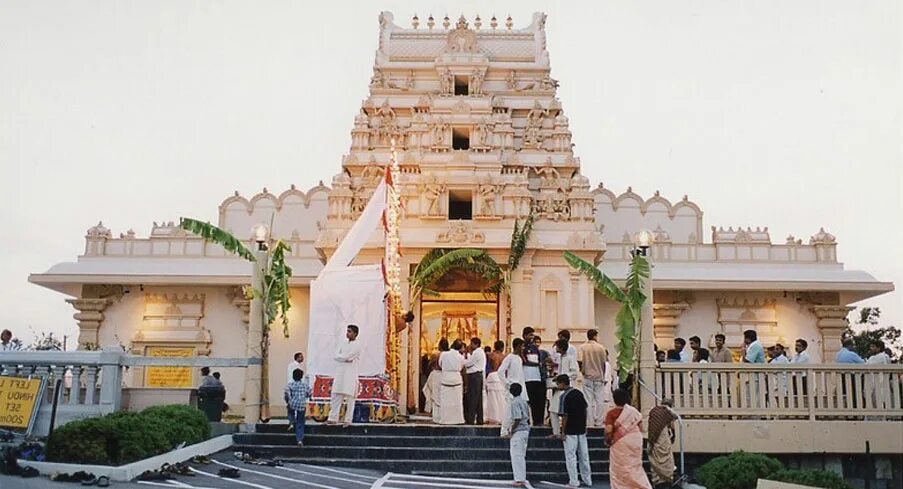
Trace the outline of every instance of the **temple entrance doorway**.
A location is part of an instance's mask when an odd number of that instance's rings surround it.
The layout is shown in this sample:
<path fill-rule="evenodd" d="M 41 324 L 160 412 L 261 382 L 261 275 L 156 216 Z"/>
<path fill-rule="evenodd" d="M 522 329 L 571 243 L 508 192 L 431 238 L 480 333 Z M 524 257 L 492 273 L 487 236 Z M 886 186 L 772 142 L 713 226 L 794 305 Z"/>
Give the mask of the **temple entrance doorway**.
<path fill-rule="evenodd" d="M 424 295 L 420 302 L 420 329 L 419 352 L 420 365 L 419 388 L 419 411 L 424 413 L 425 405 L 423 389 L 430 372 L 437 363 L 439 352 L 438 346 L 441 338 L 446 338 L 450 345 L 457 339 L 467 343 L 474 337 L 480 338 L 483 347 L 490 346 L 500 337 L 499 324 L 499 302 L 496 294 L 481 292 L 479 281 L 463 273 L 451 272 L 437 284 L 438 295 Z"/>

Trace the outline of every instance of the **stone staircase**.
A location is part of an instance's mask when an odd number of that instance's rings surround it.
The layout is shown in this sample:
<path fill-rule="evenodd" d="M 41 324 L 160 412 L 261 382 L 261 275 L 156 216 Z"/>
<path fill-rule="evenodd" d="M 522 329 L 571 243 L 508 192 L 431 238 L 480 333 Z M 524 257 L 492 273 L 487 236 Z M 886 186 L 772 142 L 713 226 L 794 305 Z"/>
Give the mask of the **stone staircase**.
<path fill-rule="evenodd" d="M 234 451 L 244 451 L 260 456 L 279 458 L 288 463 L 304 463 L 314 465 L 351 467 L 430 476 L 481 479 L 508 479 L 512 477 L 507 439 L 499 438 L 499 427 L 444 426 L 424 425 L 354 425 L 346 429 L 337 426 L 307 425 L 304 448 L 296 446 L 293 434 L 289 433 L 285 424 L 260 424 L 256 433 L 234 434 Z M 531 432 L 527 456 L 528 479 L 564 482 L 567 478 L 561 441 L 545 438 L 552 433 L 549 428 L 533 428 Z M 592 429 L 589 433 L 590 460 L 594 479 L 608 480 L 608 450 L 603 445 L 602 429 Z"/>

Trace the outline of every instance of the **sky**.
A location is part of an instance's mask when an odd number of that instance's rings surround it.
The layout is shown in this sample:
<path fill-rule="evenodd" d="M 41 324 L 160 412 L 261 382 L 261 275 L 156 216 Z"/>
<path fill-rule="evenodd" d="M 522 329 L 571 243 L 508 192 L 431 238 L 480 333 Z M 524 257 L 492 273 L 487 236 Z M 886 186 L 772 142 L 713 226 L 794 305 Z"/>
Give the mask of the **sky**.
<path fill-rule="evenodd" d="M 174 220 L 186 215 L 216 221 L 218 204 L 236 190 L 248 197 L 266 187 L 277 194 L 295 183 L 301 190 L 332 179 L 349 147 L 353 119 L 367 93 L 377 42 L 379 11 L 393 11 L 396 24 L 407 26 L 414 12 L 425 22 L 427 16 L 513 17 L 516 27 L 527 27 L 534 11 L 547 12 L 547 36 L 553 77 L 560 81 L 559 97 L 568 116 L 584 174 L 620 194 L 629 186 L 646 198 L 657 190 L 674 202 L 686 194 L 704 210 L 704 226 L 768 226 L 775 244 L 792 234 L 805 241 L 822 226 L 838 238 L 838 257 L 850 269 L 866 270 L 881 280 L 903 284 L 903 196 L 903 13 L 900 1 L 724 0 L 509 2 L 330 1 L 61 1 L 3 0 L 0 4 L 0 191 L 6 202 L 0 216 L 0 324 L 28 342 L 34 330 L 76 335 L 74 311 L 60 294 L 27 283 L 27 276 L 83 253 L 85 231 L 100 220 L 117 235 L 131 228 L 146 237 L 153 221 Z M 883 323 L 903 325 L 903 296 L 896 292 L 865 302 L 883 309 Z"/>

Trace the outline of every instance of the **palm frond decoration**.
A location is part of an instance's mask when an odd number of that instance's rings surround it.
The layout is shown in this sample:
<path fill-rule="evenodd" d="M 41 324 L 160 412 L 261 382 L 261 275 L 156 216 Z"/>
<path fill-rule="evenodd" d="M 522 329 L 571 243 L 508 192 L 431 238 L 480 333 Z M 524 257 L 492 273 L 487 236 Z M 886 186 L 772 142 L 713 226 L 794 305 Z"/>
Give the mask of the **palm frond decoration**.
<path fill-rule="evenodd" d="M 635 255 L 630 264 L 625 289 L 621 288 L 609 277 L 602 272 L 595 266 L 571 252 L 565 252 L 564 257 L 568 264 L 588 277 L 596 289 L 608 298 L 622 304 L 615 318 L 616 328 L 616 335 L 618 342 L 618 366 L 620 379 L 627 379 L 629 374 L 636 368 L 638 356 L 639 334 L 638 326 L 641 316 L 641 311 L 647 296 L 643 293 L 644 281 L 649 279 L 651 270 L 648 260 L 643 256 Z"/>
<path fill-rule="evenodd" d="M 208 222 L 204 222 L 189 218 L 183 217 L 180 220 L 180 228 L 190 232 L 199 236 L 207 241 L 215 243 L 221 246 L 227 251 L 252 262 L 256 261 L 254 254 L 236 237 L 224 230 Z"/>
<path fill-rule="evenodd" d="M 490 264 L 481 257 L 491 260 L 486 253 L 484 249 L 463 248 L 454 250 L 442 249 L 433 249 L 420 262 L 413 273 L 411 279 L 411 303 L 423 295 L 437 295 L 440 293 L 429 288 L 439 279 L 454 269 L 464 269 L 473 271 L 482 270 Z M 481 276 L 485 276 L 483 272 L 479 272 Z M 479 259 L 481 265 L 476 265 Z"/>
<path fill-rule="evenodd" d="M 290 246 L 280 240 L 274 246 L 270 255 L 270 266 L 264 278 L 267 290 L 264 299 L 264 303 L 267 307 L 266 314 L 266 325 L 273 324 L 279 316 L 283 327 L 284 337 L 289 338 L 289 325 L 287 312 L 291 307 L 289 281 L 292 275 L 292 269 L 287 264 L 285 259 L 286 253 L 291 251 Z"/>
<path fill-rule="evenodd" d="M 508 261 L 508 269 L 509 273 L 517 269 L 522 258 L 525 253 L 527 244 L 531 235 L 534 220 L 534 216 L 531 212 L 526 219 L 522 228 L 520 228 L 518 220 L 515 220 L 515 224 L 513 229 L 511 242 Z"/>

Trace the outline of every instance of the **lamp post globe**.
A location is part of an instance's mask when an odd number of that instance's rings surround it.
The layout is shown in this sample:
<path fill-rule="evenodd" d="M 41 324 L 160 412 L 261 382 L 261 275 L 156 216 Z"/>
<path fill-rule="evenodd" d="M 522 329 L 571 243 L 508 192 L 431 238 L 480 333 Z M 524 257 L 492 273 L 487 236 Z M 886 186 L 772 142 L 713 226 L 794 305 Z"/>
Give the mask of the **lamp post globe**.
<path fill-rule="evenodd" d="M 252 234 L 256 243 L 258 244 L 258 249 L 262 251 L 266 251 L 266 243 L 268 238 L 269 232 L 267 226 L 261 223 L 256 225 L 252 228 Z"/>
<path fill-rule="evenodd" d="M 643 229 L 634 234 L 634 244 L 638 251 L 641 256 L 646 256 L 648 250 L 652 245 L 654 241 L 654 236 L 652 232 L 646 229 Z"/>

